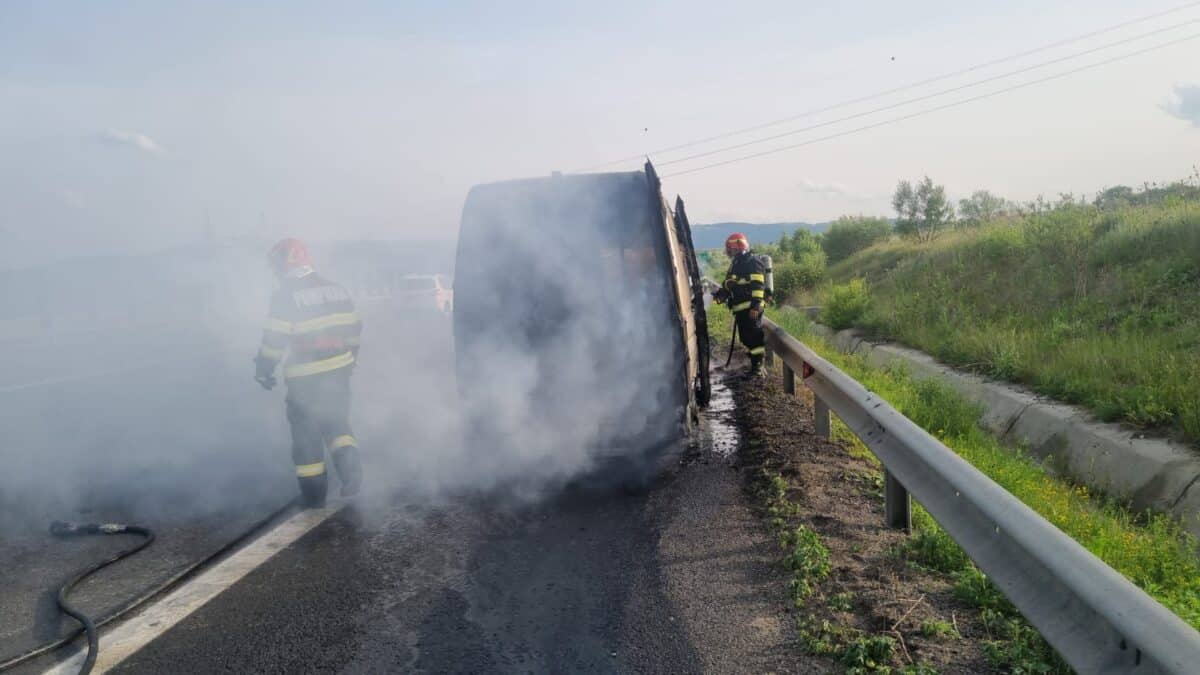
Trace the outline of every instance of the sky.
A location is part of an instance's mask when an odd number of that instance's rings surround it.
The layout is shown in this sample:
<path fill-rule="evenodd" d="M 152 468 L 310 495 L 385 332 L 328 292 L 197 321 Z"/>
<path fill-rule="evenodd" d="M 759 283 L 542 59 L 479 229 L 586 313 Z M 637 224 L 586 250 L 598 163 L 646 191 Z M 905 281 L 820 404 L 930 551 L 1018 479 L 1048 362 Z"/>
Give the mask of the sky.
<path fill-rule="evenodd" d="M 600 170 L 635 170 L 648 153 L 663 174 L 665 196 L 683 195 L 692 221 L 824 221 L 846 213 L 886 214 L 896 181 L 930 175 L 956 199 L 982 188 L 1016 200 L 1186 178 L 1200 159 L 1200 38 L 1064 77 L 890 124 L 892 119 L 1200 34 L 1200 4 L 1141 23 L 901 92 L 671 153 L 656 151 L 872 95 L 1186 5 L 1185 1 L 1058 0 L 779 2 L 336 2 L 86 2 L 5 0 L 0 12 L 0 268 L 22 267 L 79 255 L 142 252 L 189 244 L 205 236 L 452 240 L 467 191 L 476 183 L 604 167 Z M 834 139 L 690 173 L 676 172 L 844 132 Z M 796 130 L 786 137 L 681 163 L 678 158 Z M 997 80 L 909 105 L 903 101 L 992 77 Z M 1058 63 L 1000 79 L 1004 73 L 1060 59 Z"/>

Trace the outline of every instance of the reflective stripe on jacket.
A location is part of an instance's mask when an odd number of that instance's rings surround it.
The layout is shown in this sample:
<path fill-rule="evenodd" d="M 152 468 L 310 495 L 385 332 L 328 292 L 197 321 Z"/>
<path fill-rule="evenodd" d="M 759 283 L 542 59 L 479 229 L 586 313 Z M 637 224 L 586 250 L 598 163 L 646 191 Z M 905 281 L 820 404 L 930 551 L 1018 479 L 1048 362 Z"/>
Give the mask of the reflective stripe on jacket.
<path fill-rule="evenodd" d="M 728 271 L 723 286 L 730 293 L 728 303 L 732 311 L 736 313 L 753 308 L 761 309 L 765 296 L 765 278 L 766 270 L 762 260 L 747 250 L 734 258 Z"/>
<path fill-rule="evenodd" d="M 265 326 L 258 358 L 265 368 L 273 371 L 278 362 L 287 356 L 283 371 L 286 378 L 302 377 L 336 370 L 353 365 L 359 347 L 362 324 L 349 293 L 345 288 L 313 273 L 301 277 L 285 279 L 272 297 L 270 311 Z"/>

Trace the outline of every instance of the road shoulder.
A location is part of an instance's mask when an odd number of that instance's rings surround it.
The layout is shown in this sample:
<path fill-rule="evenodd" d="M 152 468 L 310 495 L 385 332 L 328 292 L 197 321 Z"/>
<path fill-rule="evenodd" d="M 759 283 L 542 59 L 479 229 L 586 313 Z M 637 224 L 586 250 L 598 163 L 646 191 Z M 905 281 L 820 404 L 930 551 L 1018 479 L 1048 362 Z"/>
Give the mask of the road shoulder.
<path fill-rule="evenodd" d="M 734 422 L 731 411 L 716 405 L 706 415 L 703 441 L 686 455 L 676 477 L 653 496 L 650 507 L 663 513 L 659 538 L 659 555 L 666 593 L 679 613 L 677 618 L 707 672 L 804 673 L 825 673 L 830 671 L 829 661 L 802 654 L 794 627 L 795 619 L 786 602 L 787 576 L 779 563 L 781 555 L 776 541 L 755 512 L 745 491 L 737 453 L 724 454 L 721 445 Z"/>

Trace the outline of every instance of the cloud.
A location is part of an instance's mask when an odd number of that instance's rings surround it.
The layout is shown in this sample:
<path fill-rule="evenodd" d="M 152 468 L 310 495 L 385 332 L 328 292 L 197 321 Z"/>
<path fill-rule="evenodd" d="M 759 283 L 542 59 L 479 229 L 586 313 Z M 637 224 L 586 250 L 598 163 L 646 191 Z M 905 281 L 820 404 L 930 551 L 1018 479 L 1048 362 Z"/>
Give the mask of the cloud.
<path fill-rule="evenodd" d="M 112 129 L 108 129 L 100 134 L 99 139 L 105 142 L 116 145 L 121 145 L 134 148 L 138 150 L 152 154 L 162 154 L 166 151 L 154 140 L 148 136 L 140 133 Z"/>
<path fill-rule="evenodd" d="M 834 182 L 824 183 L 806 178 L 802 178 L 797 186 L 802 193 L 814 195 L 826 198 L 841 198 L 865 201 L 875 199 L 876 195 L 864 192 L 857 191 L 843 184 Z"/>
<path fill-rule="evenodd" d="M 1200 86 L 1194 85 L 1182 86 L 1175 86 L 1176 100 L 1162 106 L 1162 110 L 1179 119 L 1190 122 L 1195 127 L 1200 128 Z"/>

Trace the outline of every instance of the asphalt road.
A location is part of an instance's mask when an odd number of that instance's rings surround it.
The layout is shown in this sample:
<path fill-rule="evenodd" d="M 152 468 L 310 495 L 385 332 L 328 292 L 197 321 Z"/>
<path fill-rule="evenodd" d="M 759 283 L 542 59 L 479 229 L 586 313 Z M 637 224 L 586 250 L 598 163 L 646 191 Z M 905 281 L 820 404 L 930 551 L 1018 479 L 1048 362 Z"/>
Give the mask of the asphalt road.
<path fill-rule="evenodd" d="M 253 384 L 248 356 L 229 356 L 211 345 L 172 342 L 188 359 L 170 358 L 163 348 L 142 350 L 127 344 L 121 354 L 105 349 L 104 358 L 83 359 L 81 344 L 66 352 L 70 367 L 53 367 L 61 358 L 39 359 L 66 345 L 47 345 L 24 360 L 28 368 L 42 359 L 41 368 L 0 393 L 0 428 L 4 429 L 0 489 L 0 662 L 75 631 L 78 624 L 58 613 L 54 596 L 58 587 L 82 567 L 135 543 L 131 536 L 58 539 L 47 534 L 50 521 L 133 522 L 153 527 L 159 538 L 149 550 L 88 580 L 72 596 L 89 615 L 103 616 L 228 544 L 257 522 L 290 501 L 294 489 L 279 401 Z"/>
<path fill-rule="evenodd" d="M 653 486 L 636 493 L 572 489 L 519 503 L 499 495 L 472 475 L 472 449 L 458 447 L 447 325 L 430 316 L 420 325 L 389 323 L 384 317 L 368 324 L 376 339 L 367 343 L 356 379 L 355 426 L 363 446 L 370 490 L 360 501 L 319 526 L 115 668 L 126 673 L 288 672 L 640 672 L 820 672 L 798 660 L 777 548 L 746 503 L 731 447 L 737 442 L 718 405 L 698 443 Z M 282 422 L 279 401 L 245 386 L 237 358 L 225 369 L 186 370 L 150 399 L 166 417 L 154 429 L 172 428 L 195 420 L 183 412 L 198 399 L 205 419 L 234 420 L 228 426 L 185 433 L 187 451 L 169 473 L 148 472 L 153 494 L 203 495 L 204 481 L 180 481 L 174 477 L 195 470 L 209 439 L 237 440 L 241 432 L 263 440 L 250 465 L 271 468 L 287 450 L 276 437 Z M 200 538 L 225 523 L 218 514 L 256 490 L 234 463 L 213 475 L 236 482 L 217 500 L 200 500 L 169 514 L 163 547 L 123 569 L 125 579 L 146 580 L 138 566 L 151 566 L 180 542 Z M 50 405 L 60 395 L 79 402 L 100 401 L 132 420 L 147 397 L 131 394 L 106 397 L 100 381 L 29 405 Z M 147 432 L 122 456 L 135 463 L 161 457 Z M 114 478 L 80 509 L 108 494 L 129 496 L 129 482 Z M 184 382 L 208 396 L 170 397 Z M 171 502 L 147 498 L 135 512 Z"/>
<path fill-rule="evenodd" d="M 362 512 L 344 511 L 117 668 L 124 673 L 208 672 L 696 672 L 699 659 L 673 621 L 653 564 L 654 542 L 644 515 L 645 496 L 635 499 L 566 499 L 531 509 L 507 509 L 484 501 L 427 509 L 396 507 L 375 522 Z"/>
<path fill-rule="evenodd" d="M 401 495 L 375 499 L 344 510 L 124 662 L 114 672 L 133 674 L 171 672 L 435 672 L 472 673 L 575 672 L 660 673 L 723 672 L 816 672 L 799 662 L 784 601 L 786 585 L 776 565 L 777 551 L 746 504 L 728 449 L 706 440 L 649 489 L 638 493 L 569 490 L 538 504 L 516 505 L 493 496 L 457 496 L 437 504 L 417 505 Z"/>

